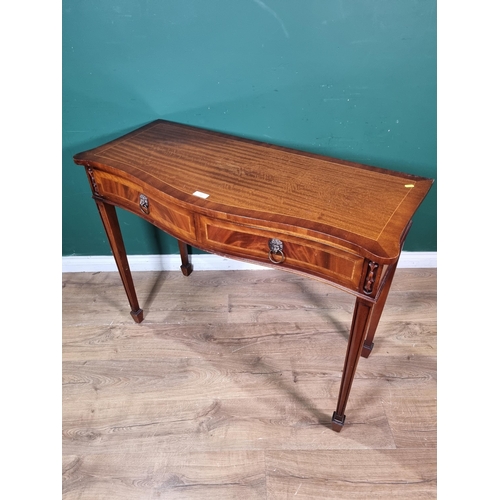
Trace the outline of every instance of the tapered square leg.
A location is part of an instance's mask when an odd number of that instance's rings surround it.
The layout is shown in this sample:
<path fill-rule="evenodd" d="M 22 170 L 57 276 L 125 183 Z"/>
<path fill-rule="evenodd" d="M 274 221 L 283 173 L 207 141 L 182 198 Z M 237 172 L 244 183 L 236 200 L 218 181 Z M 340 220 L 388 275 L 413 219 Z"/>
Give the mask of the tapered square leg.
<path fill-rule="evenodd" d="M 337 432 L 341 431 L 344 425 L 345 419 L 345 415 L 339 416 L 336 411 L 333 413 L 332 420 L 332 429 Z"/>
<path fill-rule="evenodd" d="M 130 314 L 135 322 L 137 323 L 141 323 L 143 320 L 143 311 L 144 310 L 140 309 L 136 311 L 130 311 Z"/>
<path fill-rule="evenodd" d="M 182 263 L 180 267 L 182 272 L 184 276 L 188 276 L 193 272 L 193 267 L 190 261 L 190 258 L 188 250 L 188 245 L 183 242 L 178 240 L 178 244 Z"/>
<path fill-rule="evenodd" d="M 368 329 L 373 308 L 373 303 L 358 298 L 356 301 L 349 338 L 340 387 L 337 407 L 332 418 L 332 429 L 338 432 L 343 428 L 345 418 L 345 410 L 354 378 L 357 365 L 363 348 L 363 344 Z"/>
<path fill-rule="evenodd" d="M 365 358 L 368 358 L 373 349 L 374 345 L 373 341 L 369 344 L 365 343 L 363 346 L 362 353 L 361 351 L 361 356 Z"/>
<path fill-rule="evenodd" d="M 382 314 L 397 266 L 397 261 L 388 269 L 382 284 L 382 290 L 377 302 L 374 306 L 366 336 L 361 354 L 361 357 L 368 358 L 372 351 L 374 346 L 373 340 Z"/>
<path fill-rule="evenodd" d="M 113 255 L 131 308 L 130 314 L 137 324 L 143 321 L 143 311 L 139 306 L 133 281 L 121 232 L 116 212 L 115 207 L 98 199 L 95 199 Z"/>

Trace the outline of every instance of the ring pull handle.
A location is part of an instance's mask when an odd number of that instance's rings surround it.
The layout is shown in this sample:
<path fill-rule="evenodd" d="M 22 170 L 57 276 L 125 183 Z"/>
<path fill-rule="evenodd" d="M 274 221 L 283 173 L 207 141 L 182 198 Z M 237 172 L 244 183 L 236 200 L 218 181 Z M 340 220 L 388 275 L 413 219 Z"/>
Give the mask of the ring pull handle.
<path fill-rule="evenodd" d="M 139 204 L 141 209 L 145 214 L 149 214 L 149 201 L 146 195 L 142 194 L 140 194 L 139 199 Z"/>
<path fill-rule="evenodd" d="M 275 264 L 280 264 L 284 262 L 285 256 L 283 250 L 283 244 L 281 240 L 274 238 L 269 240 L 268 244 L 270 249 L 268 255 L 270 261 Z M 275 260 L 274 256 L 278 256 L 280 260 Z"/>

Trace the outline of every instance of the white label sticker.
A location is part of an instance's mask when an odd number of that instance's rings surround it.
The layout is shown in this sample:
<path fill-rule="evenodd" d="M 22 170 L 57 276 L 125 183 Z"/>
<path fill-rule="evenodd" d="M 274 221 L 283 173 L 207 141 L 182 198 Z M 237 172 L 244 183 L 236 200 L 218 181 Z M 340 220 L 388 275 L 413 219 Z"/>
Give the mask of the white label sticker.
<path fill-rule="evenodd" d="M 204 193 L 199 191 L 196 191 L 192 194 L 195 196 L 197 196 L 201 198 L 205 199 L 209 197 L 209 194 Z"/>

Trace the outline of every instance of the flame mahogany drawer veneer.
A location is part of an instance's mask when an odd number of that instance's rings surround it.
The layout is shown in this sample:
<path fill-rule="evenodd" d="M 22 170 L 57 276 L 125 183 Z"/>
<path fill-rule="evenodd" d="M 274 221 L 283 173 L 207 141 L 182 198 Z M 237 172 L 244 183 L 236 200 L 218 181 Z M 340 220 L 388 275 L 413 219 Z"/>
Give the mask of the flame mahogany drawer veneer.
<path fill-rule="evenodd" d="M 157 120 L 111 142 L 74 156 L 75 163 L 84 166 L 131 308 L 131 316 L 139 324 L 144 318 L 138 302 L 115 209 L 116 205 L 134 213 L 176 238 L 179 243 L 182 273 L 187 276 L 193 271 L 188 252 L 188 244 L 212 253 L 268 265 L 320 279 L 355 295 L 356 300 L 337 405 L 332 418 L 332 428 L 339 432 L 344 424 L 347 401 L 360 356 L 368 357 L 373 347 L 374 336 L 413 215 L 427 194 L 433 180 L 303 152 L 162 120 Z"/>

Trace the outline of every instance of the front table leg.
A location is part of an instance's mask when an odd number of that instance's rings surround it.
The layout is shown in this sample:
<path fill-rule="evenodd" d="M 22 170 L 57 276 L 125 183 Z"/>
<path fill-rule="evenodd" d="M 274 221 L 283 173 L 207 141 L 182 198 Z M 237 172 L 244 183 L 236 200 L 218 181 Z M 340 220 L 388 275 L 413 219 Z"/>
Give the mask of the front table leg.
<path fill-rule="evenodd" d="M 115 208 L 114 206 L 97 199 L 95 199 L 112 251 L 120 276 L 122 280 L 131 309 L 130 313 L 135 322 L 139 323 L 143 321 L 143 311 L 139 306 L 131 273 L 129 267 L 127 256 Z"/>
<path fill-rule="evenodd" d="M 373 308 L 373 304 L 357 297 L 353 316 L 342 377 L 337 406 L 332 418 L 332 426 L 333 430 L 340 432 L 344 424 L 345 418 L 345 410 L 355 374 L 356 369 L 363 347 L 364 340 L 367 333 Z"/>

